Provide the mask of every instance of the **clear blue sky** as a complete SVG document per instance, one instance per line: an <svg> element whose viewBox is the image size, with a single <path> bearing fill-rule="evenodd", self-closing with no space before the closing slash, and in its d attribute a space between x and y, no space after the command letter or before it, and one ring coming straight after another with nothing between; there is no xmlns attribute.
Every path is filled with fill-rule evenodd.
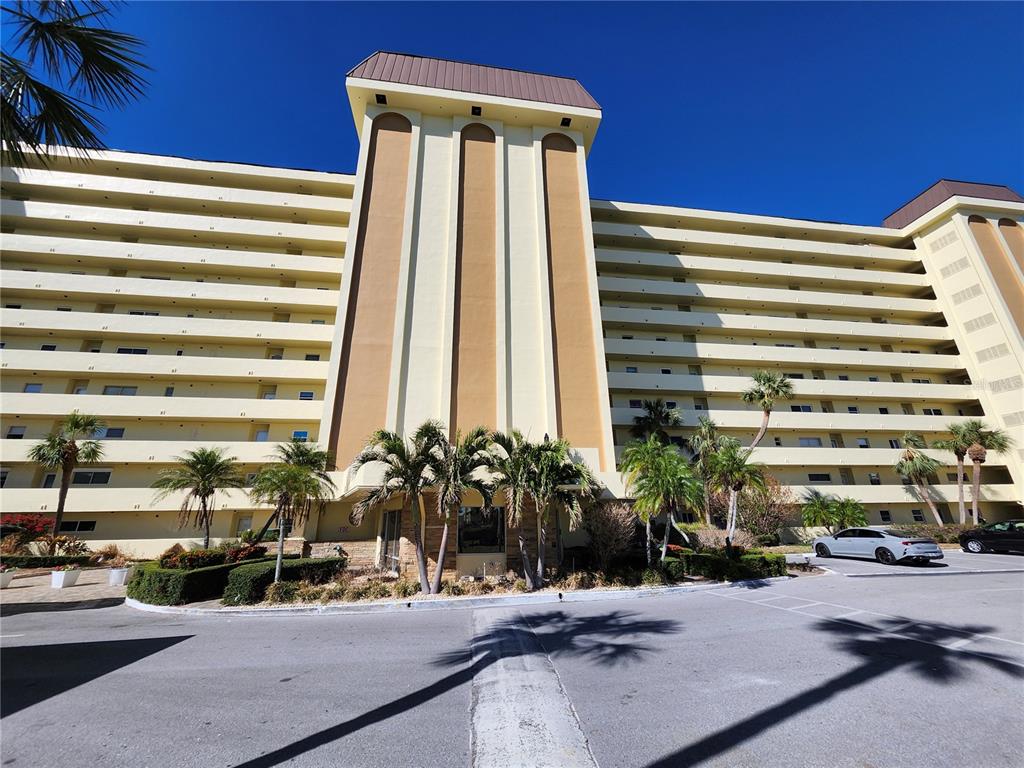
<svg viewBox="0 0 1024 768"><path fill-rule="evenodd" d="M133 2L122 9L112 24L147 40L147 59L154 68L147 99L105 119L109 146L140 151L338 171L354 171L358 143L344 91L344 72L377 48L576 76L604 108L604 118L588 162L593 197L872 224L941 177L1007 184L1024 192L1024 3L700 4L412 4ZM644 137L636 134L638 119L647 126Z"/></svg>

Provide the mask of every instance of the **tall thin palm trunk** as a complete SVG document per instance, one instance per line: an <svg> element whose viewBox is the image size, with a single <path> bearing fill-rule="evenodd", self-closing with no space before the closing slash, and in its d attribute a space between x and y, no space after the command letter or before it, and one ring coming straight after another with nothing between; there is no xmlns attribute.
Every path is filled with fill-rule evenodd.
<svg viewBox="0 0 1024 768"><path fill-rule="evenodd" d="M957 464L958 505L959 511L959 523L962 527L966 522L966 510L964 484L964 476L965 472L964 457L960 452L956 452Z"/></svg>
<svg viewBox="0 0 1024 768"><path fill-rule="evenodd" d="M972 516L974 525L979 525L980 521L980 505L981 483L981 473L982 463L977 461L972 461L973 468L972 471Z"/></svg>
<svg viewBox="0 0 1024 768"><path fill-rule="evenodd" d="M431 589L426 567L424 548L422 538L421 528L424 517L423 502L421 497L416 505L410 504L410 509L413 519L414 546L421 589L421 593L430 594Z"/></svg>
<svg viewBox="0 0 1024 768"><path fill-rule="evenodd" d="M546 541L547 537L542 515L538 514L537 519L537 540L538 546L536 576L536 588L543 587L545 579L544 567L545 557Z"/></svg>
<svg viewBox="0 0 1024 768"><path fill-rule="evenodd" d="M443 571L449 534L449 516L445 515L435 571L430 590L432 594L438 594L440 591Z"/></svg>
<svg viewBox="0 0 1024 768"><path fill-rule="evenodd" d="M703 504L705 523L709 528L712 524L712 520L710 498L710 483L706 476L703 480L703 489L704 493L703 498Z"/></svg>
<svg viewBox="0 0 1024 768"><path fill-rule="evenodd" d="M280 504L278 510L278 542L274 581L276 583L280 581L281 576L284 548L284 505Z"/></svg>
<svg viewBox="0 0 1024 768"><path fill-rule="evenodd" d="M763 411L762 420L761 425L750 446L749 447L751 450L758 445L760 441L764 436L768 428L770 415L770 411Z"/></svg>
<svg viewBox="0 0 1024 768"><path fill-rule="evenodd" d="M58 502L54 521L54 525L50 542L49 553L51 557L56 554L56 538L59 534L64 513L67 498L73 474L74 466L73 462L65 461L61 473L61 479L58 497Z"/></svg>
<svg viewBox="0 0 1024 768"><path fill-rule="evenodd" d="M646 544L645 548L646 550L646 561L649 568L652 564L652 550L653 546L652 525L652 520L650 515L648 515L646 521L646 528L645 526L646 538L645 540Z"/></svg>
<svg viewBox="0 0 1024 768"><path fill-rule="evenodd" d="M732 540L735 532L738 502L738 489L734 488L730 488L728 515L727 516L727 526L726 533L727 549L731 554Z"/></svg>
<svg viewBox="0 0 1024 768"><path fill-rule="evenodd" d="M927 487L923 481L917 479L916 484L919 493L928 506L936 522L939 527L944 527L940 512L932 499Z"/></svg>
<svg viewBox="0 0 1024 768"><path fill-rule="evenodd" d="M667 524L661 550L661 555L660 559L663 563L667 556L669 540L671 531L674 527L674 506L669 506L667 514Z"/></svg>
<svg viewBox="0 0 1024 768"><path fill-rule="evenodd" d="M521 556L524 578L527 584L528 590L532 591L535 589L534 582L534 578L530 564L529 557L527 550L526 538L521 519L518 526L518 542Z"/></svg>
<svg viewBox="0 0 1024 768"><path fill-rule="evenodd" d="M201 510L204 524L204 549L209 549L210 543L210 514L207 500L204 496L200 501Z"/></svg>

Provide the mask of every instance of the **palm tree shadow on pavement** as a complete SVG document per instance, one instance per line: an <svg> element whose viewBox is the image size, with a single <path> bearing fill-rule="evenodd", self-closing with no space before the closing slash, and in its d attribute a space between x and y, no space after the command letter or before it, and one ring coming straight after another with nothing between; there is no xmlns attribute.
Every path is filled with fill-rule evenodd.
<svg viewBox="0 0 1024 768"><path fill-rule="evenodd" d="M652 649L635 638L679 632L682 626L676 621L644 619L630 612L618 610L591 616L572 616L560 610L524 616L517 612L495 621L472 639L472 647L457 649L442 654L429 663L436 667L460 667L432 684L335 725L280 748L238 764L235 768L267 768L278 765L379 722L402 715L473 679L475 674L502 659L535 654L546 654L550 657L571 656L587 658L596 664L609 666L637 661Z"/></svg>
<svg viewBox="0 0 1024 768"><path fill-rule="evenodd" d="M910 627L907 620L895 617L873 624L849 620L822 620L814 628L837 637L837 648L862 661L859 665L814 687L724 728L649 764L645 768L686 768L704 763L792 718L829 701L847 691L876 680L889 672L901 670L917 674L930 681L948 685L968 677L972 666L983 666L1024 681L1024 662L990 653L978 653L944 647L966 637L992 632L992 627L972 625L957 626L938 623L915 623Z"/></svg>

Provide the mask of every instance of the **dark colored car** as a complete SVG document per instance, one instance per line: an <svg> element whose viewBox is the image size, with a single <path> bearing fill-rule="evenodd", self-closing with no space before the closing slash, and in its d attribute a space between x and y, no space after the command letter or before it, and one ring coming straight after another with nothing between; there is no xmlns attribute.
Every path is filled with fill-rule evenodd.
<svg viewBox="0 0 1024 768"><path fill-rule="evenodd" d="M962 532L959 537L959 543L964 551L972 553L979 553L987 551L1002 552L1019 552L1024 553L1024 520L1016 519L989 524L978 528Z"/></svg>

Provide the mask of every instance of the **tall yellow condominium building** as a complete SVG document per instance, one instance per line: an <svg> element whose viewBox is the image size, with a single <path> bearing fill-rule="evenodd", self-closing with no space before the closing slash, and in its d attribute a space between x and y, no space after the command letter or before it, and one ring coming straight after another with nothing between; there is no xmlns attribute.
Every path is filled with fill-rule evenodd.
<svg viewBox="0 0 1024 768"><path fill-rule="evenodd" d="M361 143L355 174L348 175L117 152L98 153L89 164L62 155L44 167L3 168L2 511L53 512L57 478L27 460L28 450L73 409L103 417L104 460L75 473L64 529L96 543L115 541L142 556L198 534L177 524L178 497L154 500L153 477L190 447L223 446L253 473L283 440L307 439L331 448L337 459L338 500L291 534L291 545L325 553L339 543L359 562L395 563L408 559L410 522L399 510L377 510L355 525L350 507L374 480L372 468L347 469L369 432L381 427L408 432L430 417L462 430L475 425L568 438L614 496L624 494L616 463L644 399L661 398L683 415L682 438L706 415L727 434L749 442L761 421L760 411L739 399L752 373L763 368L792 378L796 399L778 403L756 458L799 495L809 487L862 500L873 524L929 519L926 504L892 470L905 431L939 440L950 423L976 417L1014 437L1018 446L985 464L982 512L989 520L1022 515L1024 428L1024 199L1006 187L942 180L874 227L590 199L586 163L601 117L600 105L573 79L390 53L375 53L348 73L347 90ZM469 498L451 545L458 571L505 570L502 512L485 513ZM218 496L214 538L261 526L269 514L238 491ZM948 521L957 516L953 455L929 449L946 466L931 486ZM426 520L429 550L437 521Z"/></svg>

